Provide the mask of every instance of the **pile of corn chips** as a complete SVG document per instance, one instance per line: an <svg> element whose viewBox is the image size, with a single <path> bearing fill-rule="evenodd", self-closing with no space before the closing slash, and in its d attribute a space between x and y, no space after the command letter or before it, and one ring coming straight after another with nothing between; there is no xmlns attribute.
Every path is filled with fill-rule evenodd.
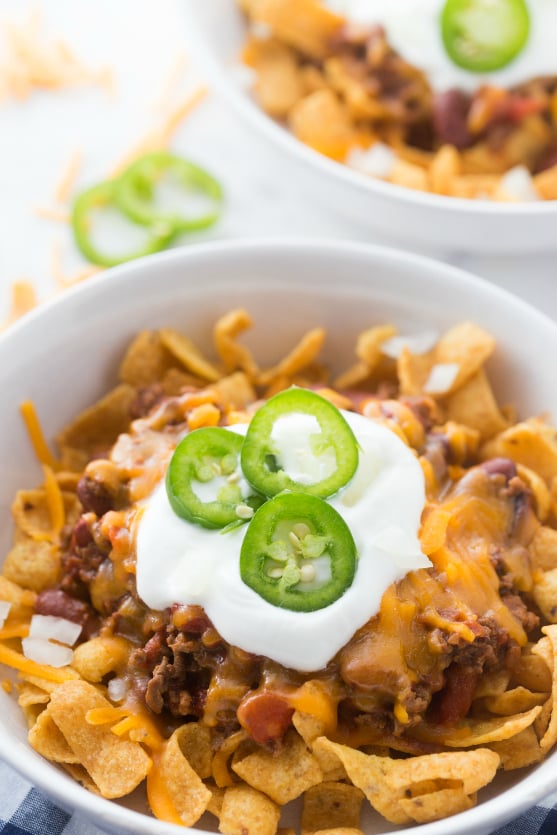
<svg viewBox="0 0 557 835"><path fill-rule="evenodd" d="M549 119L535 105L546 96L542 90L534 90L531 111L521 119L515 119L504 138L500 134L496 143L485 138L486 128L505 94L505 90L485 85L466 121L475 142L462 149L446 142L430 151L416 145L409 134L405 100L411 102L411 117L421 112L424 123L432 124L431 90L423 74L400 58L399 86L406 88L395 95L388 91L384 96L374 88L374 68L380 78L388 44L382 41L367 50L366 61L355 67L353 53L349 58L333 46L334 40L348 23L319 0L238 0L239 7L245 12L248 24L243 60L254 72L253 92L258 102L268 115L283 122L299 140L329 157L399 186L460 198L479 198L510 202L522 199L557 200L557 165L553 164L533 176L529 174L555 145L557 126L557 92L549 93ZM374 147L373 160L367 152Z"/></svg>
<svg viewBox="0 0 557 835"><path fill-rule="evenodd" d="M204 355L186 336L172 329L139 332L121 362L119 384L58 434L56 457L48 448L30 404L24 410L33 443L44 468L44 484L34 490L21 490L14 499L15 539L0 576L0 602L8 612L0 631L0 663L6 666L5 689L13 692L28 721L30 746L92 791L106 798L121 798L143 785L153 815L184 826L207 823L226 835L286 835L297 830L281 827L284 808L299 798L299 830L305 835L359 835L364 807L396 825L434 821L469 809L500 770L519 769L539 762L557 743L557 433L537 417L518 423L511 408L497 405L485 366L495 349L493 337L472 323L463 323L415 348L390 325L374 325L357 337L354 365L332 380L320 357L326 333L316 326L271 368L261 368L241 337L253 325L249 313L239 308L219 319L214 328L215 359ZM425 723L425 741L435 742L436 753L423 753L403 735L386 734L382 741L352 745L342 738L319 683L308 676L283 741L274 751L256 744L243 728L218 739L203 719L180 724L163 721L135 699L117 694L112 684L125 669L132 647L129 638L114 633L108 624L73 648L70 662L57 667L30 659L24 650L38 594L59 584L64 541L82 512L75 489L84 469L109 480L117 471L109 449L130 442L130 408L148 387L156 386L161 398L143 420L154 438L178 416L190 428L247 420L262 399L293 384L313 387L341 408L356 408L391 427L417 454L424 441L424 427L400 397L427 396L451 448L453 482L466 472L466 463L500 456L512 459L532 495L536 516L531 532L527 566L517 566L518 586L539 613L542 625L535 642L524 642L512 669L485 673L478 682L471 711L452 728ZM421 455L428 496L421 539L425 552L434 556L443 546L448 521L440 519L440 487L432 465ZM156 464L126 473L134 502L149 494L164 470ZM113 510L101 518L102 533L111 540L114 551L129 548L129 536ZM134 565L124 562L131 577ZM150 613L156 629L158 613ZM102 601L92 601L102 613Z"/></svg>

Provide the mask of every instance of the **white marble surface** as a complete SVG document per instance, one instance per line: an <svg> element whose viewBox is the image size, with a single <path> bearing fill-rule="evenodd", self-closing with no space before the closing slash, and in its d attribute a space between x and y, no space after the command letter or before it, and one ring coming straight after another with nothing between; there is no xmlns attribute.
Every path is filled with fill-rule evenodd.
<svg viewBox="0 0 557 835"><path fill-rule="evenodd" d="M114 72L115 91L112 97L94 86L55 92L36 92L24 101L0 100L0 321L7 309L10 285L15 279L26 278L34 283L42 300L59 290L53 274L53 253L58 250L63 273L71 278L85 265L75 248L69 225L36 217L35 207L52 205L54 191L67 162L75 151L81 151L82 161L76 183L77 191L107 176L114 166L199 80L196 68L186 61L180 77L168 91L165 103L159 100L167 79L186 57L180 0L119 0L118 4L105 0L86 5L66 0L51 2L31 0L0 0L0 20L22 21L30 10L40 8L46 38L63 37L89 67L111 66ZM385 242L347 221L300 189L284 162L266 142L254 136L227 105L211 94L175 134L170 147L208 167L221 181L228 195L222 221L208 232L195 235L195 240L250 236L321 236ZM437 253L440 257L458 264L520 295L557 319L557 273L552 256L492 258ZM0 40L0 67L5 54Z"/></svg>

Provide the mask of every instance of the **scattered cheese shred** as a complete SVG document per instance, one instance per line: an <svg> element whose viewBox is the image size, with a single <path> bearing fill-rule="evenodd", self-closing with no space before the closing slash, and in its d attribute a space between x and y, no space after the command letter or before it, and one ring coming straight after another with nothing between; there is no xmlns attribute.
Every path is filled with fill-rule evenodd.
<svg viewBox="0 0 557 835"><path fill-rule="evenodd" d="M0 331L6 328L15 321L35 307L37 303L37 297L35 289L32 283L26 279L22 279L14 282L11 287L11 297L8 315L6 319L0 326Z"/></svg>
<svg viewBox="0 0 557 835"><path fill-rule="evenodd" d="M52 667L48 665L40 664L25 657L20 653L0 643L0 662L25 674L43 678L47 680L60 683L76 677L75 672L65 669Z"/></svg>
<svg viewBox="0 0 557 835"><path fill-rule="evenodd" d="M17 624L13 624L9 626L4 626L0 631L0 640L5 640L15 638L24 638L28 636L29 630L29 625L25 623L19 623Z"/></svg>
<svg viewBox="0 0 557 835"><path fill-rule="evenodd" d="M185 52L180 52L173 62L164 81L162 88L152 106L155 111L164 111L168 108L171 95L175 87L179 82L183 76L189 58Z"/></svg>
<svg viewBox="0 0 557 835"><path fill-rule="evenodd" d="M32 401L24 401L20 406L20 410L27 429L32 446L39 461L56 472L60 469L60 465L51 452L46 442L36 411L35 407Z"/></svg>
<svg viewBox="0 0 557 835"><path fill-rule="evenodd" d="M82 161L82 153L78 148L71 156L66 164L59 181L55 189L54 198L56 204L63 204L68 200L72 191L79 172Z"/></svg>
<svg viewBox="0 0 557 835"><path fill-rule="evenodd" d="M149 131L138 144L137 144L114 166L109 175L111 177L116 177L132 162L138 157L143 154L166 148L180 125L196 106L206 97L208 90L205 85L199 85L192 93L188 94L184 100L170 112L163 124Z"/></svg>
<svg viewBox="0 0 557 835"><path fill-rule="evenodd" d="M0 99L12 98L25 99L36 89L55 90L82 85L99 85L112 93L114 82L112 70L107 67L96 70L92 70L84 65L65 42L61 40L47 40L44 34L41 17L38 10L34 10L28 18L21 23L7 22L4 27L4 59L0 65Z"/></svg>
<svg viewBox="0 0 557 835"><path fill-rule="evenodd" d="M33 208L33 213L40 218L57 222L68 223L70 219L70 215L68 211L62 208L45 206L37 206Z"/></svg>

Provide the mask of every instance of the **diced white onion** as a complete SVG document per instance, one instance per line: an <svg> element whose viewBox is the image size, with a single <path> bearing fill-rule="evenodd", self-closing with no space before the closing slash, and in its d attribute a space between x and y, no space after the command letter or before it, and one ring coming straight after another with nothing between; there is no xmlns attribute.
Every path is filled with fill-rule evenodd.
<svg viewBox="0 0 557 835"><path fill-rule="evenodd" d="M108 695L110 700L114 702L121 702L127 694L128 690L128 685L125 679L116 677L108 681Z"/></svg>
<svg viewBox="0 0 557 835"><path fill-rule="evenodd" d="M500 183L500 190L506 195L512 199L522 202L530 202L540 200L540 196L535 187L531 174L525 166L519 165L507 171L502 177Z"/></svg>
<svg viewBox="0 0 557 835"><path fill-rule="evenodd" d="M72 646L80 635L82 629L81 625L65 619L56 616L35 614L31 620L29 633L29 637L34 638L51 639L67 645Z"/></svg>
<svg viewBox="0 0 557 835"><path fill-rule="evenodd" d="M450 390L458 374L460 366L456 363L440 363L433 366L423 389L424 393L435 394L442 394Z"/></svg>
<svg viewBox="0 0 557 835"><path fill-rule="evenodd" d="M12 603L5 601L0 601L0 629L4 624L10 610Z"/></svg>
<svg viewBox="0 0 557 835"><path fill-rule="evenodd" d="M23 653L25 657L40 664L48 665L54 667L61 667L66 666L71 663L73 656L72 648L53 643L43 638L27 637L22 640L22 645Z"/></svg>
<svg viewBox="0 0 557 835"><path fill-rule="evenodd" d="M432 349L438 340L438 334L431 329L411 335L396 335L386 340L381 345L381 352L385 355L390 357L396 360L401 354L403 349L407 348L412 354L419 355L426 353Z"/></svg>
<svg viewBox="0 0 557 835"><path fill-rule="evenodd" d="M353 149L347 157L346 162L348 166L364 174L378 178L389 178L397 158L395 152L388 146L381 142L377 142L367 150L359 149Z"/></svg>

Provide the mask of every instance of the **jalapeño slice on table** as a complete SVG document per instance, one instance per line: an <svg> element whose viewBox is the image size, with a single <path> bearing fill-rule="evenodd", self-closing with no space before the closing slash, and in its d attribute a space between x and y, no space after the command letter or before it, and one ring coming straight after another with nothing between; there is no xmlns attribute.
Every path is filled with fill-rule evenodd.
<svg viewBox="0 0 557 835"><path fill-rule="evenodd" d="M144 246L135 251L127 252L117 255L102 251L94 242L95 225L93 219L95 213L115 209L120 212L115 195L118 182L109 180L89 188L78 196L74 203L72 211L72 224L75 242L83 255L92 263L100 266L109 267L162 250L171 243L176 233L174 228L167 223L154 223L149 231L149 236Z"/></svg>
<svg viewBox="0 0 557 835"><path fill-rule="evenodd" d="M130 165L120 177L117 184L116 199L121 208L131 219L140 224L151 226L166 224L177 233L206 228L216 222L220 214L223 197L222 186L208 172L187 160L166 151L157 151L144 155ZM191 204L188 210L181 212L164 210L157 208L155 197L156 187L164 180L174 181Z"/></svg>
<svg viewBox="0 0 557 835"><path fill-rule="evenodd" d="M266 496L272 496L285 490L304 492L324 498L335 493L351 479L357 469L359 454L357 440L341 412L327 400L314 392L300 388L291 388L276 395L266 402L251 420L241 453L242 471L254 489Z"/></svg>
<svg viewBox="0 0 557 835"><path fill-rule="evenodd" d="M504 67L517 57L527 43L530 29L530 16L527 3L523 0L447 0L441 14L441 28L442 38L446 51L453 62L464 69L474 72L488 72L495 71Z"/></svg>
<svg viewBox="0 0 557 835"><path fill-rule="evenodd" d="M333 507L321 498L305 493L284 493L268 500L256 512L247 529L240 554L240 573L243 581L265 600L275 606L295 611L310 612L326 607L342 596L353 580L356 567L356 547L351 533L345 521Z"/></svg>
<svg viewBox="0 0 557 835"><path fill-rule="evenodd" d="M240 452L243 442L242 436L221 427L193 429L177 446L172 456L166 475L166 489L170 504L176 514L182 518L207 528L222 528L231 524L244 522L251 518L255 509L263 500L252 491L243 496L241 475L239 467Z"/></svg>

